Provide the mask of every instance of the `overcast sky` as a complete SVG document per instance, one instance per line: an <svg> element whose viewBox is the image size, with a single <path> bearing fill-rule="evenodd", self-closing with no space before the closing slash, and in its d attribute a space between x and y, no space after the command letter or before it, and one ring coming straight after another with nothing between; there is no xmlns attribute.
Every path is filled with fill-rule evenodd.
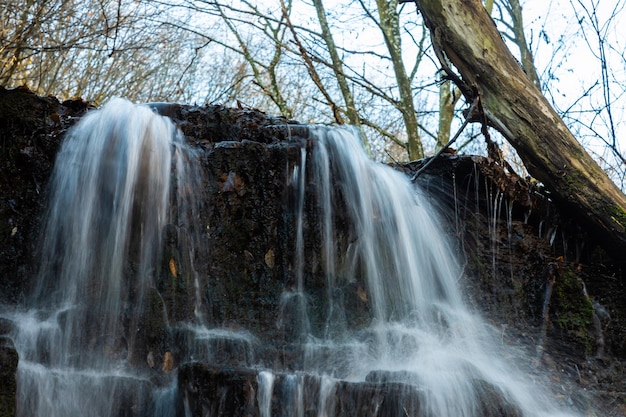
<svg viewBox="0 0 626 417"><path fill-rule="evenodd" d="M615 136L621 143L621 149L626 150L625 134L626 84L626 62L624 58L626 46L626 13L624 0L553 0L547 1L527 0L523 3L527 37L535 57L536 66L544 83L545 92L560 113L566 112L565 121L576 131L576 121L580 121L588 127L575 132L583 143L595 152L601 152L598 138L591 140L595 134L612 141L611 123L615 129ZM606 65L605 82L609 89L603 89L602 64L600 45L602 39ZM594 113L590 109L603 107L607 99L612 105L611 121L608 112Z"/></svg>

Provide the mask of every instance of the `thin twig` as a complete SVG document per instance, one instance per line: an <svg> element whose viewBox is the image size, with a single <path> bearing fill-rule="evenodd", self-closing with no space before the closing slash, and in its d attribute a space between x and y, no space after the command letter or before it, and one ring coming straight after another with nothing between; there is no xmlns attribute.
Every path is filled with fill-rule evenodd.
<svg viewBox="0 0 626 417"><path fill-rule="evenodd" d="M478 104L480 100L480 96L476 95L469 109L468 114L463 123L457 131L452 139L443 147L424 165L417 171L411 179L412 182L415 181L420 174L439 156L455 142L468 124L469 123L474 110Z"/></svg>

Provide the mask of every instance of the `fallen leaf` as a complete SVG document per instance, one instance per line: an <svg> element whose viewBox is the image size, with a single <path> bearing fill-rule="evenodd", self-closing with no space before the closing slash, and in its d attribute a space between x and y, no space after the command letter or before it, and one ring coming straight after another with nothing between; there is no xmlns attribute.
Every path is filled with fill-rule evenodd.
<svg viewBox="0 0 626 417"><path fill-rule="evenodd" d="M176 278L177 278L177 272L176 263L174 259L172 257L169 261L169 268L172 275Z"/></svg>
<svg viewBox="0 0 626 417"><path fill-rule="evenodd" d="M163 364L162 369L165 373L169 373L173 368L174 367L174 363L172 354L169 351L165 353L163 360Z"/></svg>
<svg viewBox="0 0 626 417"><path fill-rule="evenodd" d="M366 291L361 287L359 286L357 289L357 295L362 302L367 303L368 299Z"/></svg>
<svg viewBox="0 0 626 417"><path fill-rule="evenodd" d="M274 253L272 249L269 249L266 253L264 258L265 260L266 265L272 270L275 264L275 257Z"/></svg>

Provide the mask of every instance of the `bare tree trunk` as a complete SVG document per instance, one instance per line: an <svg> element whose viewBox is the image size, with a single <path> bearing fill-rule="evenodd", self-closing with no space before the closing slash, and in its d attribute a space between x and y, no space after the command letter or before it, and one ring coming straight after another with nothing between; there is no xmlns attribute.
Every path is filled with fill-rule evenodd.
<svg viewBox="0 0 626 417"><path fill-rule="evenodd" d="M544 184L554 195L555 200L578 213L592 228L605 243L605 247L614 252L626 250L626 197L577 141L534 83L531 82L505 45L495 25L480 0L415 0L430 30L434 46L444 52L460 74L464 85L463 91L466 96L479 95L488 123L500 131L517 151L531 175Z"/></svg>
<svg viewBox="0 0 626 417"><path fill-rule="evenodd" d="M513 25L514 38L512 39L517 45L520 51L522 67L530 80L541 90L541 84L534 63L534 59L527 43L524 32L524 26L521 6L519 0L508 0L507 8L512 19Z"/></svg>
<svg viewBox="0 0 626 417"><path fill-rule="evenodd" d="M322 31L321 35L327 47L332 63L332 68L336 78L346 106L346 111L350 123L360 127L360 118L357 111L353 96L344 72L343 64L338 52L326 17L326 13L323 5L322 0L313 0L314 4Z"/></svg>
<svg viewBox="0 0 626 417"><path fill-rule="evenodd" d="M396 11L398 3L397 0L389 2L385 0L376 0L380 22L380 27L384 37L393 67L399 92L399 101L402 105L397 108L401 111L406 128L407 138L407 147L409 159L412 160L423 158L424 154L421 139L419 133L419 126L413 100L413 90L411 84L411 80L406 71L402 57L399 18Z"/></svg>
<svg viewBox="0 0 626 417"><path fill-rule="evenodd" d="M450 140L451 125L454 117L454 112L455 104L460 96L460 92L457 96L455 92L456 87L448 80L441 82L439 89L439 125L437 135L436 151L447 145Z"/></svg>

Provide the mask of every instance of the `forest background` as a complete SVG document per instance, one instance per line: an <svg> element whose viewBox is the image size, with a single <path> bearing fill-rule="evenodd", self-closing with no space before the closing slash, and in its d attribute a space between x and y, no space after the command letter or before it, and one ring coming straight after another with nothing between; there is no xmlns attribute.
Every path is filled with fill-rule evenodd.
<svg viewBox="0 0 626 417"><path fill-rule="evenodd" d="M0 0L0 84L9 87L25 85L37 93L65 98L80 97L99 105L117 95L139 102L160 101L226 105L255 108L308 123L352 124L358 126L373 158L383 161L407 161L433 154L448 142L465 120L462 110L469 105L440 69L429 32L412 2L373 0L41 0ZM525 73L540 89L574 135L621 189L626 189L626 28L619 24L626 19L626 0L603 2L599 0L486 0L484 4ZM480 126L468 125L454 146L459 152L485 154ZM491 133L514 170L526 176L524 168L511 147L495 131Z"/></svg>

